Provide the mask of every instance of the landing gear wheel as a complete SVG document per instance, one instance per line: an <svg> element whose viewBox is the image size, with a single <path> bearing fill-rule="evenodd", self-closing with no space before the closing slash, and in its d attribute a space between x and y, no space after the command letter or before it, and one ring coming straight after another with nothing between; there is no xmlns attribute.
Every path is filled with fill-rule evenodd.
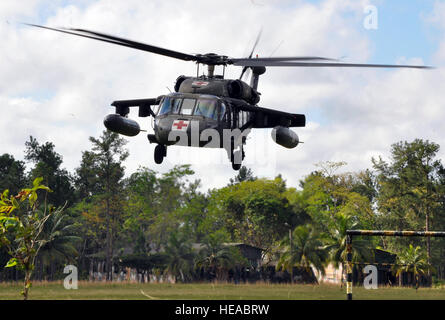
<svg viewBox="0 0 445 320"><path fill-rule="evenodd" d="M154 156L154 160L156 164L161 164L163 161L163 159L166 155L166 147L163 145L159 145L159 144L155 147Z"/></svg>
<svg viewBox="0 0 445 320"><path fill-rule="evenodd" d="M233 170L237 171L240 170L241 166L241 164L236 164L232 162L232 166Z"/></svg>
<svg viewBox="0 0 445 320"><path fill-rule="evenodd" d="M245 155L243 145L245 141L244 139L243 142L239 143L235 143L235 141L234 137L232 137L230 142L230 146L225 147L225 149L227 153L229 159L232 164L232 168L237 171L241 168L243 159L244 159Z"/></svg>
<svg viewBox="0 0 445 320"><path fill-rule="evenodd" d="M232 167L232 168L237 171L241 168L242 163L242 159L243 161L245 155L242 146L241 146L240 150L234 151L233 150L231 159Z"/></svg>

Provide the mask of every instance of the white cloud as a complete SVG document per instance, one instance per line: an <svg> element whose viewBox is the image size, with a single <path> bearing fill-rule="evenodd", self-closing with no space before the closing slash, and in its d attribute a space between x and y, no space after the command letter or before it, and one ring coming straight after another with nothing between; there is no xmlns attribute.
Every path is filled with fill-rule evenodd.
<svg viewBox="0 0 445 320"><path fill-rule="evenodd" d="M103 116L114 111L109 106L113 100L149 97L155 97L173 88L175 78L181 74L195 75L195 64L80 38L16 25L12 21L42 22L49 26L71 26L101 31L188 53L202 53L213 52L236 57L248 54L259 28L263 27L263 35L256 51L260 56L268 56L282 43L274 55L317 55L337 58L346 55L349 61L366 62L371 54L372 44L362 31L363 9L370 1L355 1L325 0L318 4L302 1L211 1L129 1L107 0L74 2L67 4L33 0L24 12L18 1L8 1L0 3L0 35L4 41L4 48L0 53L0 90L2 141L0 153L8 152L22 160L25 142L31 134L41 142L52 141L64 158L64 164L70 171L79 165L81 151L90 149L89 136L99 136L103 128ZM445 115L442 105L445 95L437 88L445 79L445 74L440 69L431 71L312 68L269 68L260 80L259 89L262 93L261 106L299 113L307 113L308 127L295 129L304 143L291 151L271 143L270 130L253 134L246 148L246 161L257 175L272 177L280 172L292 185L315 168L313 164L325 160L349 162L348 171L370 167L370 157L388 153L390 143L424 137L445 146L441 120ZM169 148L167 160L160 166L155 165L153 159L154 145L149 144L144 134L128 139L130 155L126 165L129 173L143 165L163 172L182 162L182 157L194 162L198 159L222 159L216 165L208 162L193 166L205 189L225 185L234 174L224 150L207 150L178 147ZM264 166L261 162L261 146L265 144L276 166ZM226 77L239 77L240 68L231 67L226 70ZM151 129L150 120L140 120L141 127ZM436 56L445 58L445 41ZM445 9L438 5L434 14L445 14ZM408 56L406 63L422 63Z"/></svg>

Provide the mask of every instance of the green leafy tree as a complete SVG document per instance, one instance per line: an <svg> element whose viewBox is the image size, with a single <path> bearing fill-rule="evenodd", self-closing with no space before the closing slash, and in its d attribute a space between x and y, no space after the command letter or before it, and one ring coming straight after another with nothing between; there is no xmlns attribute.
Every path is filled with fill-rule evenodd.
<svg viewBox="0 0 445 320"><path fill-rule="evenodd" d="M45 266L51 266L51 279L53 279L54 267L57 263L73 263L78 254L76 246L82 239L81 237L75 235L75 224L69 220L69 216L62 211L59 210L54 212L47 220L42 231L42 238L46 240L40 250L37 258L40 263L41 270L42 272Z"/></svg>
<svg viewBox="0 0 445 320"><path fill-rule="evenodd" d="M217 217L216 223L223 225L225 229L229 232L233 241L246 243L258 247L263 248L265 253L270 251L274 243L280 239L282 234L287 233L288 229L286 223L294 226L299 219L299 212L295 212L287 197L287 190L285 182L280 176L273 180L259 179L252 181L246 181L217 190L212 192L210 200L211 204L210 214L214 217Z"/></svg>
<svg viewBox="0 0 445 320"><path fill-rule="evenodd" d="M209 200L207 195L197 191L193 185L186 192L186 196L188 199L184 205L177 212L177 216L181 223L183 229L187 230L194 242L202 242L215 226L215 225L208 226L207 222L208 222L207 218L209 214L209 208L208 210Z"/></svg>
<svg viewBox="0 0 445 320"><path fill-rule="evenodd" d="M183 283L191 279L191 276L193 272L194 259L196 254L193 249L190 241L186 235L180 232L174 232L170 234L170 236L167 245L165 249L165 253L168 258L166 267L165 272L175 277L176 281L180 278Z"/></svg>
<svg viewBox="0 0 445 320"><path fill-rule="evenodd" d="M257 179L257 178L258 177L254 176L253 171L245 166L241 166L241 167L236 176L235 177L230 179L230 185L236 184L245 181L253 181Z"/></svg>
<svg viewBox="0 0 445 320"><path fill-rule="evenodd" d="M91 196L95 195L100 194L103 190L102 182L98 174L98 165L97 156L94 152L90 151L83 151L82 156L81 163L79 167L75 169L75 179L76 191L78 195L79 199L88 200Z"/></svg>
<svg viewBox="0 0 445 320"><path fill-rule="evenodd" d="M314 225L321 233L322 240L329 254L329 260L337 269L340 265L344 274L345 271L344 265L346 260L346 229L372 229L376 218L372 208L372 202L375 196L374 185L371 174L367 171L356 173L340 173L336 172L347 163L341 162L327 162L318 164L320 170L312 173L301 182L303 198L306 204L306 210L311 217ZM365 239L355 238L353 248L353 261L372 261L372 248L377 245L377 239Z"/></svg>
<svg viewBox="0 0 445 320"><path fill-rule="evenodd" d="M181 227L188 230L191 240L198 231L200 217L205 216L205 200L200 197L197 191L200 181L189 182L188 177L194 174L189 165L176 166L166 173L159 175L155 171L145 168L140 168L126 180L126 189L128 196L124 228L129 231L131 241L138 243L138 250L148 249L148 245L158 253L167 243L169 239L169 234Z"/></svg>
<svg viewBox="0 0 445 320"><path fill-rule="evenodd" d="M321 169L320 171L313 172L309 175L301 182L302 192L302 196L306 205L305 209L315 223L321 231L328 232L332 224L335 220L338 214L348 215L361 222L361 226L365 228L370 227L374 225L375 217L372 208L372 204L368 195L361 194L357 192L362 187L367 190L371 187L362 184L357 174L346 173L338 174L334 172L346 164L343 162L329 162L318 164Z"/></svg>
<svg viewBox="0 0 445 320"><path fill-rule="evenodd" d="M25 275L24 279L23 294L24 300L28 300L28 295L31 284L31 278L34 270L36 257L42 247L46 244L48 240L42 237L42 232L48 219L54 214L64 210L60 208L55 211L51 208L47 212L45 204L45 210L40 212L37 192L40 190L51 191L48 187L40 184L43 178L38 178L34 180L32 188L27 189L23 189L15 196L9 196L9 192L7 189L2 193L0 203L0 244L7 249L8 253L11 257L6 266L7 267L15 267L23 271Z"/></svg>
<svg viewBox="0 0 445 320"><path fill-rule="evenodd" d="M427 261L426 256L424 251L423 253L420 246L413 247L411 243L408 248L406 248L400 252L397 257L396 276L399 277L399 285L402 286L402 274L405 272L413 274L416 291L419 285L419 276L427 274L430 267Z"/></svg>
<svg viewBox="0 0 445 320"><path fill-rule="evenodd" d="M379 224L387 229L406 230L430 230L443 225L443 200L445 195L443 185L445 170L440 160L436 158L440 146L427 140L416 139L412 142L399 142L391 146L391 158L388 163L381 158L372 160L377 173L378 193L377 201L379 213ZM383 244L388 250L397 251L408 244L408 239L390 239ZM426 250L428 263L431 263L431 240L426 238Z"/></svg>
<svg viewBox="0 0 445 320"><path fill-rule="evenodd" d="M43 177L43 183L46 185L50 185L53 192L47 195L47 199L48 203L58 207L72 204L76 201L75 196L74 189L71 182L72 178L68 171L61 168L62 162L63 164L62 156L55 151L55 146L52 142L47 142L43 144L39 144L36 139L30 136L30 140L26 142L25 159L34 163L35 165L30 172L31 181L38 177Z"/></svg>
<svg viewBox="0 0 445 320"><path fill-rule="evenodd" d="M0 190L4 190L8 189L11 194L16 194L26 182L25 171L25 165L23 161L15 160L13 156L6 153L0 156Z"/></svg>
<svg viewBox="0 0 445 320"><path fill-rule="evenodd" d="M199 251L199 255L196 261L196 265L211 273L215 275L217 279L222 280L224 279L230 269L247 265L247 261L241 254L238 248L225 243L229 239L229 235L222 231L218 231L208 235L204 241L203 246Z"/></svg>
<svg viewBox="0 0 445 320"><path fill-rule="evenodd" d="M313 266L324 275L324 266L328 256L328 253L321 240L320 235L315 228L310 225L302 225L295 228L292 232L292 237L285 237L280 244L280 248L281 254L277 266L278 270L283 269L288 270L291 274L292 282L293 280L293 267L299 267L303 269L307 275L311 275L312 271L311 267Z"/></svg>
<svg viewBox="0 0 445 320"><path fill-rule="evenodd" d="M325 248L329 254L329 261L333 263L334 266L338 268L340 265L344 276L345 270L345 264L347 260L347 253L346 242L347 236L346 231L360 229L360 222L354 219L354 217L339 213L332 222L328 232L324 233L323 240L325 244ZM353 243L352 250L352 261L364 261L368 262L374 259L372 251L374 244L367 239L365 240L355 236Z"/></svg>
<svg viewBox="0 0 445 320"><path fill-rule="evenodd" d="M89 200L92 202L88 212L84 216L87 223L91 222L96 223L102 221L104 225L105 239L106 270L107 280L111 280L111 272L114 242L117 237L120 228L123 222L123 216L124 200L121 194L123 190L123 186L124 168L122 164L129 154L124 147L126 141L117 134L110 131L104 130L100 138L89 137L90 141L93 144L92 151L83 152L81 167L76 170L77 174L77 180L82 182L81 195L94 194Z"/></svg>

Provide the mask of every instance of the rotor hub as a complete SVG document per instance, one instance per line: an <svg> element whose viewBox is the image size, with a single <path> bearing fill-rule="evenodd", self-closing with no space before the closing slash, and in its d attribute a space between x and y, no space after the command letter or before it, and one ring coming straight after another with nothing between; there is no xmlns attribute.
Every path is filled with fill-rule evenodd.
<svg viewBox="0 0 445 320"><path fill-rule="evenodd" d="M196 55L197 59L197 63L199 63L209 65L226 65L228 56L220 55L213 53L207 53L205 54L198 54Z"/></svg>

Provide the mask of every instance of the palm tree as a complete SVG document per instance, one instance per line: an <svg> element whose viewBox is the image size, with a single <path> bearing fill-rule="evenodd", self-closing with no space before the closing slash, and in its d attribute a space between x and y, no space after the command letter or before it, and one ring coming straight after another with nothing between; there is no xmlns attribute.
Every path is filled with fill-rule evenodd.
<svg viewBox="0 0 445 320"><path fill-rule="evenodd" d="M345 271L345 263L347 260L347 251L346 242L347 236L346 231L351 230L358 229L359 225L358 221L354 221L353 217L343 214L337 214L334 218L333 222L329 230L324 236L326 245L325 247L328 251L330 256L329 259L337 269L340 265L342 269L342 285ZM373 258L373 252L370 247L368 241L359 239L354 239L352 247L352 257L353 261L371 261Z"/></svg>
<svg viewBox="0 0 445 320"><path fill-rule="evenodd" d="M61 210L57 210L54 214L50 216L46 223L42 232L42 239L45 239L44 244L41 248L38 255L38 260L40 263L40 277L45 266L51 266L51 278L53 278L54 272L54 266L58 263L69 263L73 262L78 254L76 247L76 243L81 240L81 238L73 235L75 226L75 224L70 223L67 219L68 216Z"/></svg>
<svg viewBox="0 0 445 320"><path fill-rule="evenodd" d="M402 276L403 272L412 272L414 276L415 280L415 287L417 291L419 284L419 275L422 275L428 272L429 267L425 253L421 251L421 246L414 247L410 244L408 248L399 253L397 258L396 275L399 279L399 285L402 286Z"/></svg>
<svg viewBox="0 0 445 320"><path fill-rule="evenodd" d="M280 244L282 252L277 265L278 270L285 269L292 273L293 267L297 266L304 269L309 275L311 272L311 267L314 266L321 274L325 274L324 266L328 256L326 250L323 246L323 242L321 241L320 236L311 225L302 225L293 230L291 240L289 237L285 237Z"/></svg>
<svg viewBox="0 0 445 320"><path fill-rule="evenodd" d="M164 272L174 276L176 281L180 276L182 282L187 281L190 277L193 271L193 262L195 257L195 253L191 245L190 241L182 234L172 233L169 238L168 243L165 249L165 253L167 257L167 266Z"/></svg>
<svg viewBox="0 0 445 320"><path fill-rule="evenodd" d="M200 249L199 256L196 263L197 267L203 267L205 271L210 271L214 273L218 279L222 279L227 273L227 271L236 266L237 264L241 266L245 263L244 259L237 248L229 246L219 242L215 241L215 239L211 239L204 244L203 248Z"/></svg>

